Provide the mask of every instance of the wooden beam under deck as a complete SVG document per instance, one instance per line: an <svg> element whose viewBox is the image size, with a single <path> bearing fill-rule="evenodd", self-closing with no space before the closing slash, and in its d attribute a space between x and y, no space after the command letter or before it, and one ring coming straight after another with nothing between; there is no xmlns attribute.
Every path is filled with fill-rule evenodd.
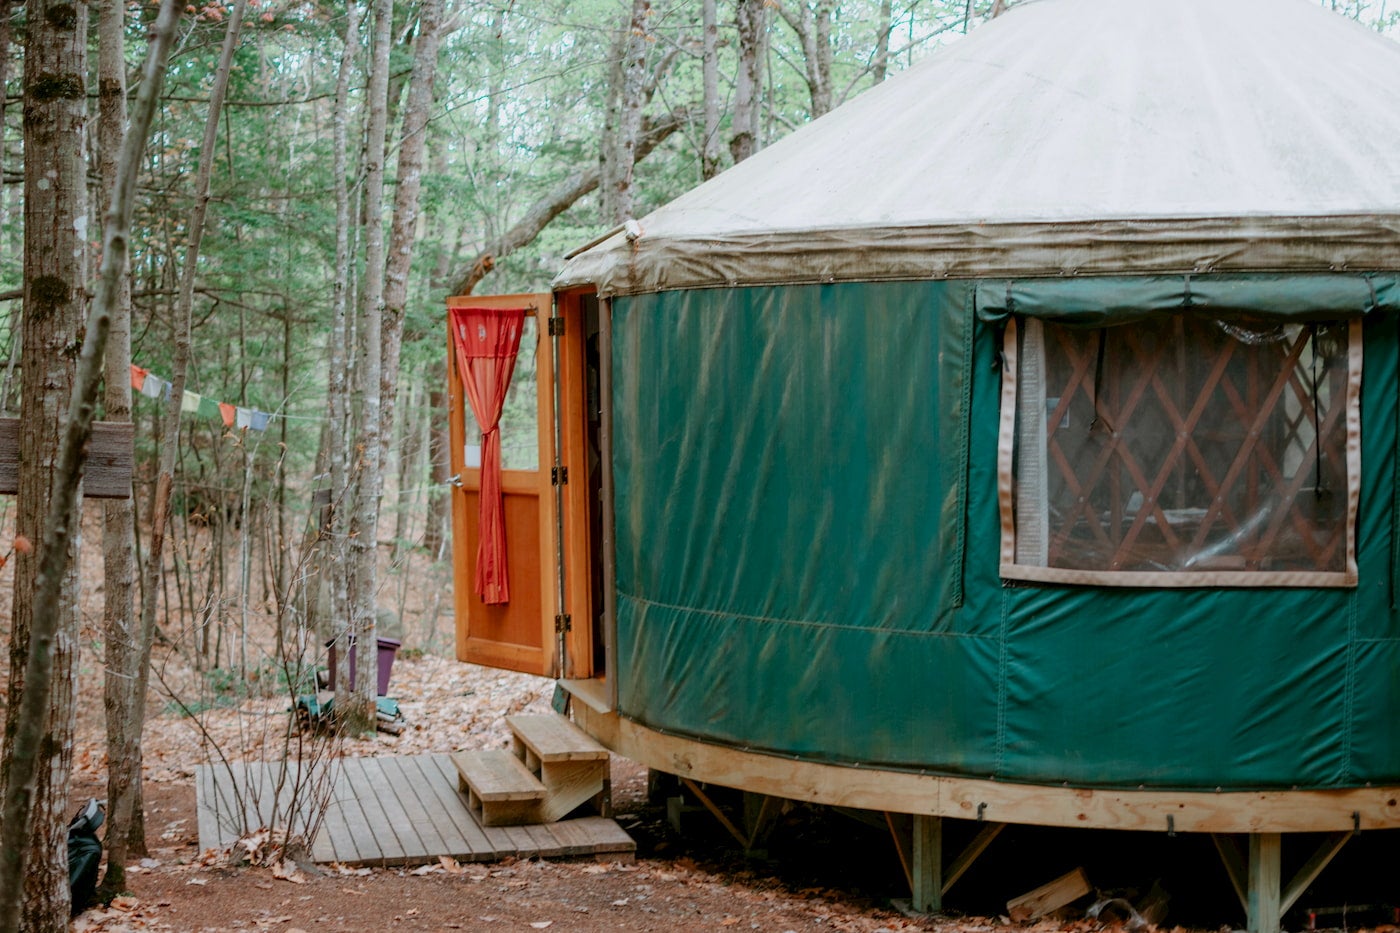
<svg viewBox="0 0 1400 933"><path fill-rule="evenodd" d="M1338 790L1197 792L1161 790L1120 790L1027 785L810 762L725 747L656 731L612 712L601 712L584 703L571 704L576 723L611 750L641 764L679 777L807 802L864 809L1019 824L1166 832L1253 833L1332 832L1400 828L1400 786Z"/></svg>

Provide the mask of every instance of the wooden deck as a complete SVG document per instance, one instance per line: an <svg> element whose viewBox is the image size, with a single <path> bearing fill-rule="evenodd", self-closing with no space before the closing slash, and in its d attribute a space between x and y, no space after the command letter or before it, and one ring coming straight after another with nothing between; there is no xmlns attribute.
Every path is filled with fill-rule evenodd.
<svg viewBox="0 0 1400 933"><path fill-rule="evenodd" d="M317 862L375 866L426 864L448 855L460 861L492 861L512 856L549 858L591 856L631 859L636 844L613 820L591 816L538 825L482 827L470 813L466 795L457 791L458 775L447 755L432 754L419 756L338 759L332 765L329 783L324 769L301 776L304 787L325 787L331 796L323 821L313 840L312 855ZM220 848L235 842L245 829L239 807L249 815L246 824L254 829L271 823L276 812L284 823L290 791L278 791L279 763L256 763L200 766L196 772L198 828L201 849ZM284 786L295 782L297 764L289 763Z"/></svg>

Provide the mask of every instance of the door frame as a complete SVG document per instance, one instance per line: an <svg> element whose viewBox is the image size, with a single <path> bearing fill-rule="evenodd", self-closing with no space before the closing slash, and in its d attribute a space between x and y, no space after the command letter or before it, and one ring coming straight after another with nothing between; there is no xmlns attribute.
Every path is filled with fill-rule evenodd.
<svg viewBox="0 0 1400 933"><path fill-rule="evenodd" d="M574 290L557 294L543 293L499 296L455 296L447 298L447 309L456 308L527 308L537 323L538 456L537 471L502 470L502 493L539 496L539 591L541 649L471 636L473 609L480 604L473 591L476 554L467 552L467 484L479 490L480 469L465 467L466 416L468 411L449 326L447 348L452 512L455 641L457 660L560 678L589 679L595 677L593 654L591 564L601 550L590 540L587 417L588 384L584 300L592 290ZM603 434L599 466L603 473L603 543L610 545L610 459ZM603 626L605 657L611 664L613 640L608 612ZM600 401L605 423L611 414L600 373ZM605 325L599 351L608 357ZM605 572L604 592L611 586L611 575ZM606 313L600 302L600 325Z"/></svg>

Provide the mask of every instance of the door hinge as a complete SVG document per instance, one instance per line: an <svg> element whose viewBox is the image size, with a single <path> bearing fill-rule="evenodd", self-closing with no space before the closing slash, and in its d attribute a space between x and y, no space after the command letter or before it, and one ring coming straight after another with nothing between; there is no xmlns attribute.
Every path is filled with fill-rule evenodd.
<svg viewBox="0 0 1400 933"><path fill-rule="evenodd" d="M571 631L571 614L557 614L555 617L555 632L558 634L566 633Z"/></svg>
<svg viewBox="0 0 1400 933"><path fill-rule="evenodd" d="M548 318L548 335L553 336L563 336L565 333L565 319L561 316L553 316Z"/></svg>
<svg viewBox="0 0 1400 933"><path fill-rule="evenodd" d="M551 486L558 486L567 485L569 480L568 475L568 466L557 466L551 468Z"/></svg>

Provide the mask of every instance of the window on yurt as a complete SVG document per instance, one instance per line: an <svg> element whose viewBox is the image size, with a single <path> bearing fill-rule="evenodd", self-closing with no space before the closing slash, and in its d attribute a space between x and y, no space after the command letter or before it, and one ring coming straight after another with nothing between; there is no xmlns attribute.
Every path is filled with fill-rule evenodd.
<svg viewBox="0 0 1400 933"><path fill-rule="evenodd" d="M1359 442L1360 324L1347 322L1267 323L1184 314L1165 314L1127 324L1101 328L1070 327L1031 318L1010 321L1006 338L1007 376L1003 387L1001 460L1003 529L1002 575L1011 579L1134 586L1250 585L1348 586L1356 581L1352 527L1358 490Z"/></svg>

